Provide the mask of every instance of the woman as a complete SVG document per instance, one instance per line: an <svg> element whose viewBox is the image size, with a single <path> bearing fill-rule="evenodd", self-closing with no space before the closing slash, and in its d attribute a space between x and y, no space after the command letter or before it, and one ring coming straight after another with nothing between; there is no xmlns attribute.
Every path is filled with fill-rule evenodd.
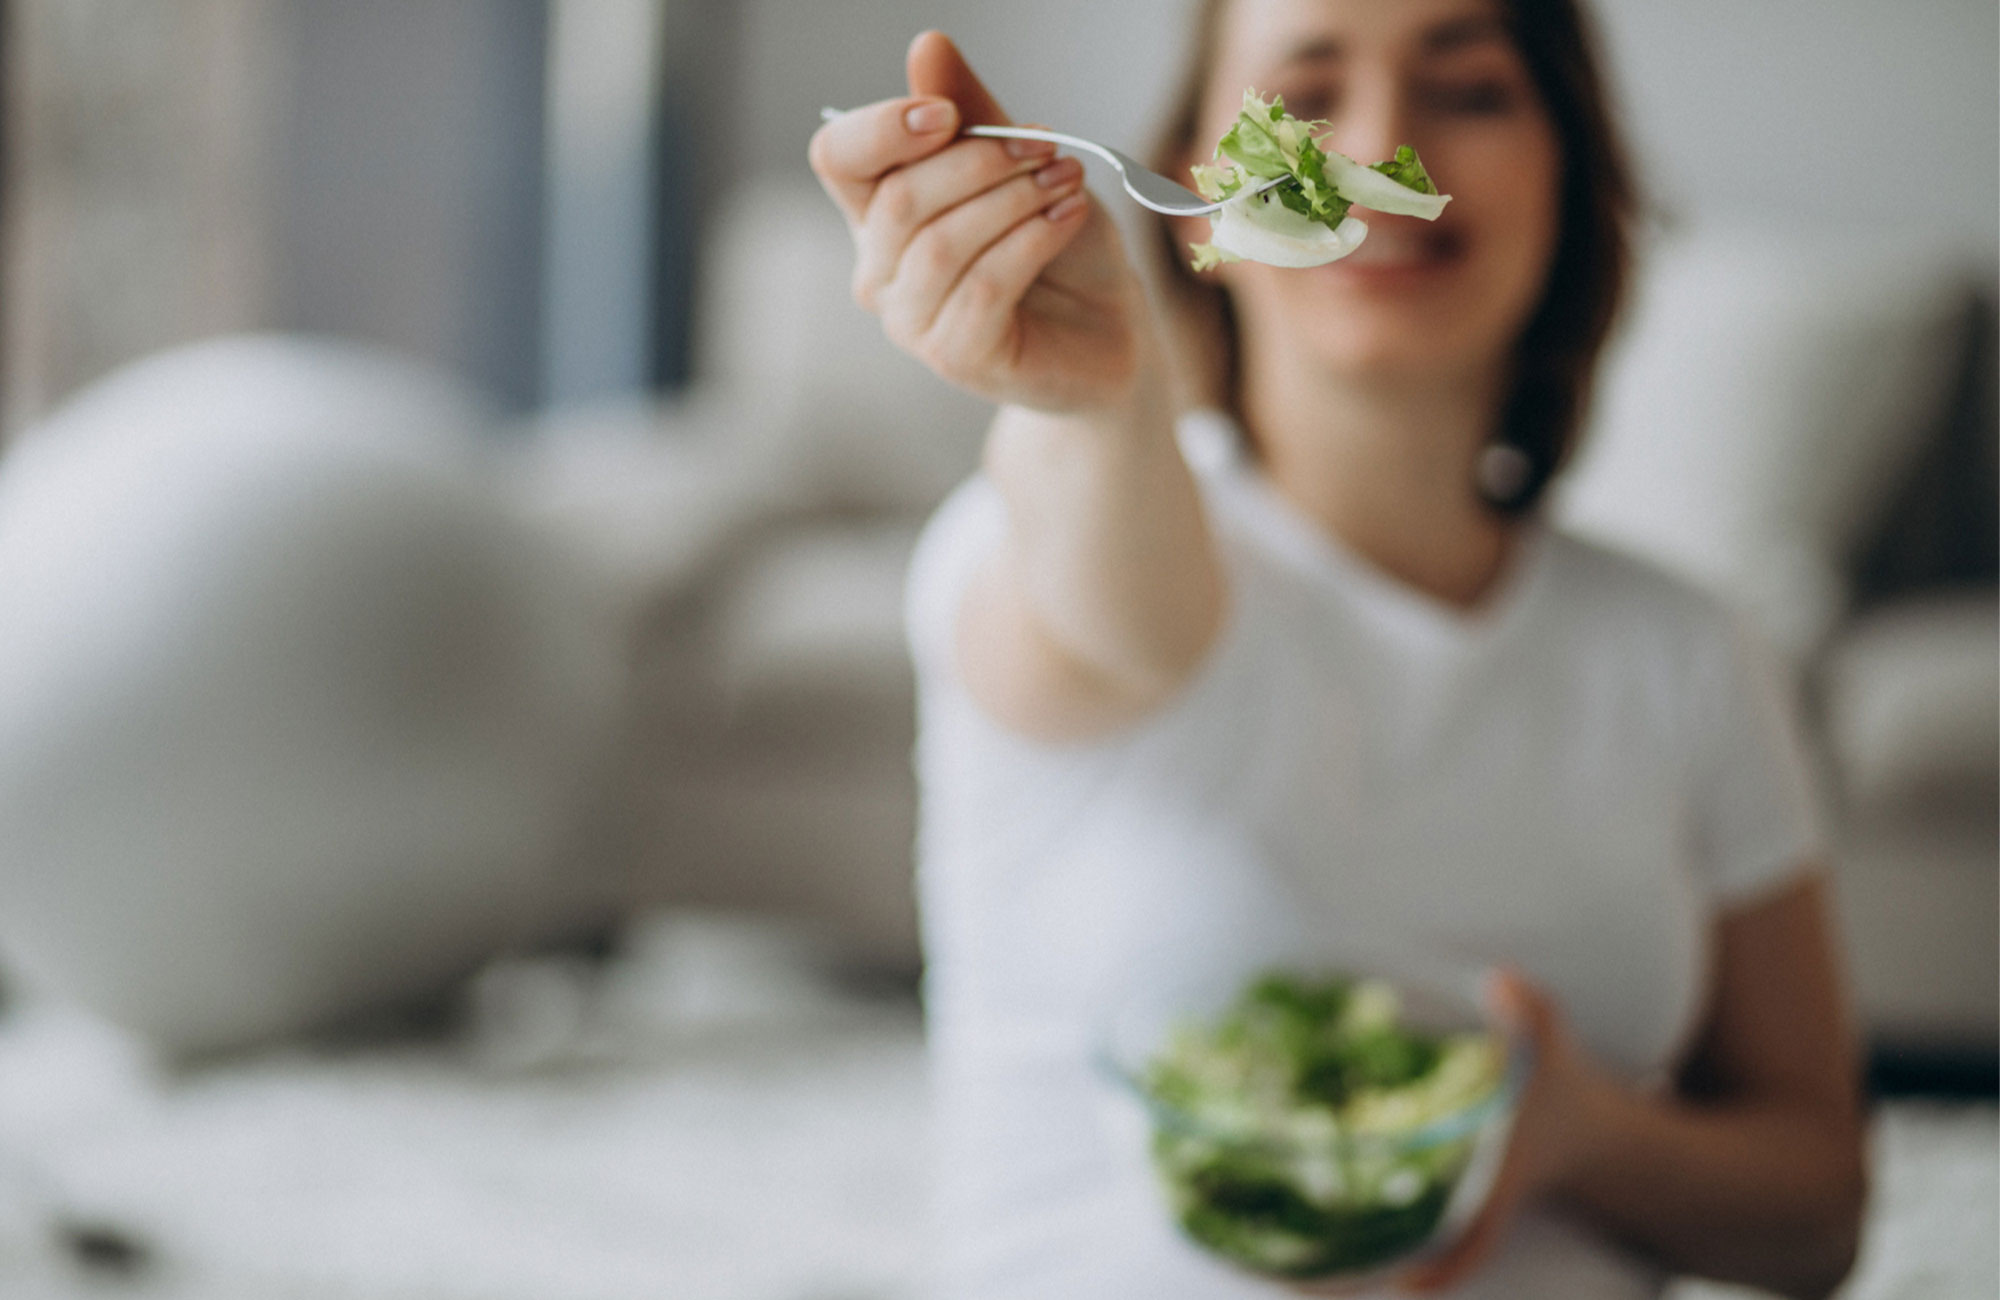
<svg viewBox="0 0 2000 1300"><path fill-rule="evenodd" d="M1164 328L1076 165L1032 146L957 138L961 124L1006 119L947 40L928 33L909 52L910 96L847 113L815 136L811 160L857 239L856 295L895 341L943 376L999 403L982 471L931 522L911 575L910 621L921 686L922 868L940 1164L939 1256L947 1295L983 1297L1247 1297L1268 1291L1176 1239L1138 1161L1106 1137L1089 1060L1092 1035L1125 990L1285 952L1411 951L1496 968L1494 1008L1539 1049L1496 1192L1451 1253L1401 1277L1406 1286L1480 1297L1655 1296L1669 1271L1740 1280L1798 1296L1826 1295L1850 1268L1865 1185L1853 1056L1803 768L1769 668L1713 605L1656 573L1545 529L1533 507L1573 433L1624 270L1626 187L1579 17L1568 0L1220 0L1205 6L1196 67L1167 152L1184 167L1227 129L1246 85L1330 123L1329 147L1368 161L1412 143L1453 202L1436 226L1374 214L1358 254L1309 272L1233 263L1204 285L1184 276Z"/></svg>

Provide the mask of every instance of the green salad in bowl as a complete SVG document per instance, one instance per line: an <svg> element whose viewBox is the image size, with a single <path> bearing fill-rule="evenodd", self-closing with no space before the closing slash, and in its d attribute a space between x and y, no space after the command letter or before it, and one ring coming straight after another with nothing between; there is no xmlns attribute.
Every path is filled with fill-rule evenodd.
<svg viewBox="0 0 2000 1300"><path fill-rule="evenodd" d="M1412 1260L1449 1239L1483 1200L1498 1166L1527 1062L1501 1035L1485 1026L1472 999L1374 978L1275 971L1257 977L1225 1002L1129 1015L1108 1037L1105 1065L1150 1118L1150 1156L1171 1212L1186 1235L1206 1250L1254 1272L1296 1280L1365 1277Z"/></svg>

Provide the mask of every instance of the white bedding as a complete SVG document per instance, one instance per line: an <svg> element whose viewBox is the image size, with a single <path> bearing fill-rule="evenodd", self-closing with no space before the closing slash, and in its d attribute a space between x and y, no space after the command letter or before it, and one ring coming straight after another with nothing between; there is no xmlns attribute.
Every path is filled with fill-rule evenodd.
<svg viewBox="0 0 2000 1300"><path fill-rule="evenodd" d="M0 1020L0 1294L27 1300L70 1300L110 1294L144 1300L894 1300L916 1296L922 1234L924 1087L919 1021L908 999L861 998L815 984L785 947L749 928L704 923L652 927L643 959L588 972L567 963L514 964L481 987L479 1032L447 1041L342 1051L294 1049L212 1066L175 1081L153 1071L127 1041L78 1014L41 1006ZM1996 1121L1993 1107L1887 1106L1876 1119L1877 1199L1864 1256L1847 1300L1990 1300L1996 1289ZM108 1291L49 1245L49 1202L127 1226L155 1245L156 1268ZM1686 1285L1674 1300L1715 1300L1735 1292Z"/></svg>

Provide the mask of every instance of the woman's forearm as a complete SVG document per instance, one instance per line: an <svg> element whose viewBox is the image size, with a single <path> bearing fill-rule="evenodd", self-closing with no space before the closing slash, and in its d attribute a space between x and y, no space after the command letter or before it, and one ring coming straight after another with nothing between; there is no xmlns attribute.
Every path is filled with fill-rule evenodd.
<svg viewBox="0 0 2000 1300"><path fill-rule="evenodd" d="M1653 1098L1611 1085L1595 1091L1582 1114L1580 1155L1556 1189L1556 1195L1611 1234L1678 1271L1763 1287L1796 1297L1824 1297L1845 1277L1853 1261L1868 1181L1856 1126L1803 1107L1746 1104L1699 1106L1678 1098Z"/></svg>
<svg viewBox="0 0 2000 1300"><path fill-rule="evenodd" d="M1026 619L1033 638L1075 661L1081 671L1138 709L1178 686L1199 662L1220 623L1223 600L1221 573L1192 473L1179 452L1165 383L1141 382L1130 402L1108 410L1059 415L1004 407L989 436L985 467L1008 503L1009 545L982 592L987 620Z"/></svg>

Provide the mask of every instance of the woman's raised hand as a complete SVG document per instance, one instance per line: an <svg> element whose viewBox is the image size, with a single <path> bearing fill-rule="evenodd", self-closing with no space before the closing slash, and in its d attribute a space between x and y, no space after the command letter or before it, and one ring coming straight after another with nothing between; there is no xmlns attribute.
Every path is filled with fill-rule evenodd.
<svg viewBox="0 0 2000 1300"><path fill-rule="evenodd" d="M1052 412L1081 413L1114 409L1129 401L1140 378L1144 300L1111 221L1083 190L1081 164L1037 143L961 138L961 125L1009 121L947 37L930 31L913 42L907 59L911 95L855 109L824 125L811 140L812 169L848 220L858 251L852 290L857 301L880 318L887 337L949 381L994 401Z"/></svg>
<svg viewBox="0 0 2000 1300"><path fill-rule="evenodd" d="M811 143L813 169L846 217L857 244L854 296L879 317L889 338L949 381L1000 404L981 466L1009 504L1010 547L976 577L959 611L960 669L969 692L998 724L1023 734L1062 740L1105 734L1156 709L1193 671L1222 620L1221 578L1192 476L1174 441L1170 392L1146 298L1109 217L1084 193L1080 165L1024 143L960 137L962 125L1008 121L948 38L926 32L908 52L910 96L849 111L822 127Z"/></svg>

